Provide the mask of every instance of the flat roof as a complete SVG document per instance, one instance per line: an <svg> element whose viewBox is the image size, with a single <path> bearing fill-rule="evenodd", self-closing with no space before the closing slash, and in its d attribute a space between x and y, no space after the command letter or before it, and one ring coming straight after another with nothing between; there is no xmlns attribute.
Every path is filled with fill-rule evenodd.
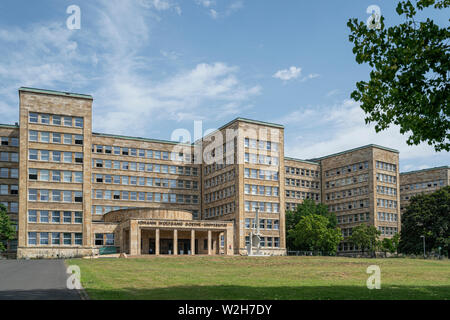
<svg viewBox="0 0 450 320"><path fill-rule="evenodd" d="M18 125L2 124L0 124L0 127L3 128L14 128L18 129L19 127Z"/></svg>
<svg viewBox="0 0 450 320"><path fill-rule="evenodd" d="M311 161L307 160L297 159L298 158L287 157L285 156L284 158L285 160L301 162L309 164L320 165L320 163L318 162Z"/></svg>
<svg viewBox="0 0 450 320"><path fill-rule="evenodd" d="M262 121L251 119L238 117L232 120L219 128L218 130L220 130L230 125L235 122L240 121L254 124L258 124L262 125L275 127L280 128L284 128L284 126L283 125L269 122Z"/></svg>
<svg viewBox="0 0 450 320"><path fill-rule="evenodd" d="M317 158L309 159L307 160L310 161L316 161L344 154L360 150L367 148L377 148L388 151L398 153L400 152L398 150L374 144L370 144L368 145L367 145L351 149L333 154Z"/></svg>
<svg viewBox="0 0 450 320"><path fill-rule="evenodd" d="M450 169L450 166L440 166L438 167L428 168L424 169L411 171L405 172L401 172L400 175L412 174L415 173L429 171L443 169Z"/></svg>
<svg viewBox="0 0 450 320"><path fill-rule="evenodd" d="M21 87L20 89L19 87L19 92L23 91L24 92L29 92L36 93L53 95L78 98L93 100L93 97L90 95L75 93L69 92L65 92L53 90L41 89L37 88Z"/></svg>
<svg viewBox="0 0 450 320"><path fill-rule="evenodd" d="M152 139L140 137L125 136L119 135L100 133L92 132L92 135L101 136L99 137L115 138L129 140L134 140L147 142L156 143L162 143L175 145L179 145L192 146L192 144L188 143L183 143L174 141L166 140Z"/></svg>

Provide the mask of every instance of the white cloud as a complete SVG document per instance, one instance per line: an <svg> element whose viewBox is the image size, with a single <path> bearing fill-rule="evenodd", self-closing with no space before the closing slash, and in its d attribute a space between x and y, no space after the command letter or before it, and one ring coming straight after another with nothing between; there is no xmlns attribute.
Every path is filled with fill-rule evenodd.
<svg viewBox="0 0 450 320"><path fill-rule="evenodd" d="M370 144L376 144L399 150L401 162L405 164L402 170L413 170L431 166L433 161L438 156L440 160L445 159L449 160L449 155L444 153L437 154L432 147L424 143L416 146L410 146L406 144L407 136L401 135L397 125L379 133L375 133L374 124L366 125L364 119L364 113L357 102L345 99L342 103L330 106L310 107L294 111L275 122L285 124L286 145L287 154L298 158L309 159L323 156ZM420 164L422 161L429 164Z"/></svg>
<svg viewBox="0 0 450 320"><path fill-rule="evenodd" d="M217 19L218 15L217 11L213 9L210 9L209 13L210 15L213 19Z"/></svg>
<svg viewBox="0 0 450 320"><path fill-rule="evenodd" d="M286 81L298 78L301 74L302 69L294 66L292 66L288 69L285 69L277 71L273 76L275 78L282 79L280 80Z"/></svg>

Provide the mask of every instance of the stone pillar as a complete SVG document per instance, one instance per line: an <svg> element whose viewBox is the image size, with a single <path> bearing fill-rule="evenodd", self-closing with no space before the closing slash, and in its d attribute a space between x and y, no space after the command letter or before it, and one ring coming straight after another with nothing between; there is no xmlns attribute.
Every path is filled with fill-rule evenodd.
<svg viewBox="0 0 450 320"><path fill-rule="evenodd" d="M142 248L141 237L141 230L138 224L137 229L137 245L136 243L137 249L137 254L140 255L142 254L142 250L141 246Z"/></svg>
<svg viewBox="0 0 450 320"><path fill-rule="evenodd" d="M177 229L174 229L173 234L174 232L173 239L173 245L174 255L178 255L178 234Z"/></svg>
<svg viewBox="0 0 450 320"><path fill-rule="evenodd" d="M227 231L225 231L223 232L224 242L224 255L227 255L228 254L227 251L228 244L227 239Z"/></svg>
<svg viewBox="0 0 450 320"><path fill-rule="evenodd" d="M211 249L211 241L212 239L211 234L211 230L208 230L208 255L211 255L212 251L211 253L212 250Z"/></svg>
<svg viewBox="0 0 450 320"><path fill-rule="evenodd" d="M155 255L159 255L160 253L160 229L155 229Z"/></svg>
<svg viewBox="0 0 450 320"><path fill-rule="evenodd" d="M138 233L139 227L138 229L137 221L133 220L130 220L129 237L129 254L133 256L140 254L141 253L137 250L140 246L140 243L138 246Z"/></svg>
<svg viewBox="0 0 450 320"><path fill-rule="evenodd" d="M195 230L191 230L191 255L195 255Z"/></svg>

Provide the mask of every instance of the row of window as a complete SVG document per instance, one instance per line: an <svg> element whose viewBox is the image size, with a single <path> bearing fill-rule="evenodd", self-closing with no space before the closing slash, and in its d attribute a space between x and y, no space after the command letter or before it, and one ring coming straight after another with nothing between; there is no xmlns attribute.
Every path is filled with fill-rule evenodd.
<svg viewBox="0 0 450 320"><path fill-rule="evenodd" d="M14 152L0 152L0 161L5 162L18 162L19 160L19 154Z"/></svg>
<svg viewBox="0 0 450 320"><path fill-rule="evenodd" d="M277 157L263 155L259 155L251 153L245 153L244 156L244 163L256 164L273 165L278 165L279 163L279 158Z"/></svg>
<svg viewBox="0 0 450 320"><path fill-rule="evenodd" d="M430 188L442 187L445 185L445 181L444 180L440 180L438 181L433 181L429 182L417 183L413 184L405 185L400 186L400 191L407 190L414 190Z"/></svg>
<svg viewBox="0 0 450 320"><path fill-rule="evenodd" d="M82 224L83 220L83 216L82 212L61 211L35 210L28 210L28 223L37 223L50 224L48 223L55 224Z"/></svg>
<svg viewBox="0 0 450 320"><path fill-rule="evenodd" d="M80 246L82 245L82 233L75 233L45 232L39 232L41 233L33 232L28 232L28 245L33 246L39 245L43 246L47 246L51 245L54 246L58 245L71 246L71 245Z"/></svg>
<svg viewBox="0 0 450 320"><path fill-rule="evenodd" d="M363 187L348 189L336 192L327 193L326 196L326 200L332 200L350 197L359 196L363 195L368 194L368 189L370 189L366 186L367 187Z"/></svg>
<svg viewBox="0 0 450 320"><path fill-rule="evenodd" d="M205 201L205 203L210 203L216 201L217 201L231 197L235 194L235 186L233 185L210 193L206 193L204 197Z"/></svg>
<svg viewBox="0 0 450 320"><path fill-rule="evenodd" d="M59 162L68 163L83 164L83 153L70 152L54 151L43 150L29 149L29 160L37 161L54 162L61 163Z"/></svg>
<svg viewBox="0 0 450 320"><path fill-rule="evenodd" d="M330 212L335 212L351 210L365 208L369 207L369 200L367 199L363 199L365 200L360 200L356 201L341 203L329 205L329 208Z"/></svg>
<svg viewBox="0 0 450 320"><path fill-rule="evenodd" d="M279 248L280 244L279 241L279 237L260 237L260 247L267 248ZM249 246L250 244L250 236L245 236L246 246Z"/></svg>
<svg viewBox="0 0 450 320"><path fill-rule="evenodd" d="M233 169L221 174L220 174L214 177L205 180L205 188L215 187L216 186L232 181L234 181L235 175L235 170Z"/></svg>
<svg viewBox="0 0 450 320"><path fill-rule="evenodd" d="M18 195L18 185L0 185L0 195Z"/></svg>
<svg viewBox="0 0 450 320"><path fill-rule="evenodd" d="M379 169L383 169L381 170L396 172L397 170L397 166L394 164L384 162L380 161L376 161L376 168Z"/></svg>
<svg viewBox="0 0 450 320"><path fill-rule="evenodd" d="M108 175L92 174L92 182L95 183L116 184L127 185L143 186L152 187L167 188L176 189L189 189L198 190L198 181L182 180L169 179L157 178L150 178L131 176L116 176Z"/></svg>
<svg viewBox="0 0 450 320"><path fill-rule="evenodd" d="M259 229L266 230L279 230L279 220L269 219L259 219ZM245 228L248 229L256 229L256 219L250 218L245 218Z"/></svg>
<svg viewBox="0 0 450 320"><path fill-rule="evenodd" d="M390 208L397 208L397 201L393 200L390 200L377 198L377 207Z"/></svg>
<svg viewBox="0 0 450 320"><path fill-rule="evenodd" d="M353 214L347 215L341 215L337 216L337 223L340 224L344 224L358 222L365 222L369 221L370 217L370 213L366 212L366 213Z"/></svg>
<svg viewBox="0 0 450 320"><path fill-rule="evenodd" d="M253 169L245 168L244 171L244 178L258 179L263 180L269 180L278 181L279 179L279 175L278 171L263 170L257 169Z"/></svg>
<svg viewBox="0 0 450 320"><path fill-rule="evenodd" d="M266 202L246 201L244 203L244 207L246 212L256 212L257 208L261 213L278 213L279 211L279 203Z"/></svg>
<svg viewBox="0 0 450 320"><path fill-rule="evenodd" d="M82 191L66 191L68 190L60 191L62 190L29 189L28 192L28 201L47 202L53 202L76 203L83 203L83 195Z"/></svg>
<svg viewBox="0 0 450 320"><path fill-rule="evenodd" d="M265 150L269 150L278 151L279 149L279 143L275 142L261 140L246 138L244 140L244 147L256 149Z"/></svg>
<svg viewBox="0 0 450 320"><path fill-rule="evenodd" d="M273 196L278 197L279 195L279 187L275 187L260 185L255 185L245 184L244 187L244 193L247 194L265 196Z"/></svg>
<svg viewBox="0 0 450 320"><path fill-rule="evenodd" d="M30 142L53 143L57 144L76 145L83 145L83 135L78 135L66 134L51 132L35 131L29 130L29 140Z"/></svg>
<svg viewBox="0 0 450 320"><path fill-rule="evenodd" d="M123 210L135 208L137 207L119 206L103 206L95 205L90 209L92 210L91 213L93 215L101 215L106 214L112 211ZM198 211L196 210L192 210L194 220L198 218Z"/></svg>
<svg viewBox="0 0 450 320"><path fill-rule="evenodd" d="M316 181L303 180L297 179L286 178L285 181L285 185L288 186L292 186L308 188L312 188L319 189L320 187L320 182Z"/></svg>
<svg viewBox="0 0 450 320"><path fill-rule="evenodd" d="M96 233L95 236L95 246L114 246L115 244L115 237L114 233L108 233L102 234L104 233Z"/></svg>
<svg viewBox="0 0 450 320"><path fill-rule="evenodd" d="M83 183L83 172L73 171L63 171L55 170L35 169L31 168L28 170L29 174L28 176L30 181L38 181L53 182L76 183Z"/></svg>
<svg viewBox="0 0 450 320"><path fill-rule="evenodd" d="M312 199L318 201L320 200L320 194L317 193L305 192L294 190L285 190L286 199L287 198L292 198L305 200L306 199Z"/></svg>
<svg viewBox="0 0 450 320"><path fill-rule="evenodd" d="M145 172L163 173L181 175L194 176L198 176L198 167L178 166L173 166L157 164L149 163L140 163L123 161L119 161L96 159L92 159L92 168L102 168L120 170L125 170Z"/></svg>
<svg viewBox="0 0 450 320"><path fill-rule="evenodd" d="M190 163L192 162L193 157L190 153L162 151L152 150L147 150L134 148L113 146L101 145L92 145L92 152L94 153L111 155L124 156L128 156L160 160L180 161L184 161Z"/></svg>
<svg viewBox="0 0 450 320"><path fill-rule="evenodd" d="M382 221L397 222L398 220L398 214L394 213L378 212L377 213L378 221Z"/></svg>
<svg viewBox="0 0 450 320"><path fill-rule="evenodd" d="M17 168L0 168L0 178L4 178L9 179L7 178L13 179L17 179L19 174L19 169Z"/></svg>
<svg viewBox="0 0 450 320"><path fill-rule="evenodd" d="M379 226L378 229L381 233L381 235L394 235L398 233L398 228L396 227L391 227Z"/></svg>
<svg viewBox="0 0 450 320"><path fill-rule="evenodd" d="M388 187L382 186L378 186L377 184L377 193L380 194L396 196L397 194L397 189L395 188Z"/></svg>
<svg viewBox="0 0 450 320"><path fill-rule="evenodd" d="M208 208L204 210L205 218L208 218L222 216L228 214L234 213L235 211L235 201L228 203L219 206Z"/></svg>
<svg viewBox="0 0 450 320"><path fill-rule="evenodd" d="M367 182L369 178L369 174L362 174L360 175L347 178L344 178L326 182L326 188L332 188L344 186L354 184L360 183Z"/></svg>
<svg viewBox="0 0 450 320"><path fill-rule="evenodd" d="M11 137L0 137L0 145L3 146L9 146L18 147L19 145L19 138Z"/></svg>
<svg viewBox="0 0 450 320"><path fill-rule="evenodd" d="M105 190L92 190L92 199L112 200L133 201L160 202L170 203L191 204L198 204L199 199L198 195L188 195L167 193L149 192L122 191L121 191Z"/></svg>
<svg viewBox="0 0 450 320"><path fill-rule="evenodd" d="M295 167L293 167L285 166L285 170L286 174L299 175L304 176L319 177L320 175L320 171L313 170Z"/></svg>
<svg viewBox="0 0 450 320"><path fill-rule="evenodd" d="M364 162L356 163L355 164L349 165L342 167L326 171L325 174L326 177L331 177L336 175L336 176L350 173L368 169L368 161Z"/></svg>
<svg viewBox="0 0 450 320"><path fill-rule="evenodd" d="M29 113L29 123L37 123L49 125L62 126L70 127L83 128L83 122L84 124L83 118L79 117L75 117L55 115L43 114L33 113Z"/></svg>
<svg viewBox="0 0 450 320"><path fill-rule="evenodd" d="M377 173L376 176L377 181L387 183L395 184L397 182L397 178L398 177L389 175L378 173Z"/></svg>

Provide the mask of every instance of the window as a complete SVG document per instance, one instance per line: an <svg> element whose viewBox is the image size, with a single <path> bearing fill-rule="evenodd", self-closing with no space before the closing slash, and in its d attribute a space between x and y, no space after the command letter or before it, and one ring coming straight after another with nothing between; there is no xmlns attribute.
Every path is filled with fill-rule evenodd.
<svg viewBox="0 0 450 320"><path fill-rule="evenodd" d="M81 191L75 191L75 202L80 203L84 202L83 201L83 196Z"/></svg>
<svg viewBox="0 0 450 320"><path fill-rule="evenodd" d="M64 211L63 216L63 223L67 224L71 224L72 222L72 213L69 211Z"/></svg>
<svg viewBox="0 0 450 320"><path fill-rule="evenodd" d="M49 233L40 233L40 245L48 245L49 243Z"/></svg>
<svg viewBox="0 0 450 320"><path fill-rule="evenodd" d="M49 181L49 171L47 170L40 170L40 181Z"/></svg>
<svg viewBox="0 0 450 320"><path fill-rule="evenodd" d="M69 203L72 202L72 191L63 191L63 202Z"/></svg>
<svg viewBox="0 0 450 320"><path fill-rule="evenodd" d="M61 143L61 134L59 133L53 133L52 136L52 142L55 143Z"/></svg>
<svg viewBox="0 0 450 320"><path fill-rule="evenodd" d="M29 189L28 192L28 200L31 201L37 201L37 190L35 189Z"/></svg>
<svg viewBox="0 0 450 320"><path fill-rule="evenodd" d="M38 151L33 149L30 149L29 152L29 160L38 160Z"/></svg>
<svg viewBox="0 0 450 320"><path fill-rule="evenodd" d="M52 218L51 222L54 223L58 223L59 225L60 221L60 211L52 211Z"/></svg>
<svg viewBox="0 0 450 320"><path fill-rule="evenodd" d="M83 145L83 136L81 135L75 135L75 144L79 145Z"/></svg>
<svg viewBox="0 0 450 320"><path fill-rule="evenodd" d="M103 246L103 238L104 238L103 234L95 234L95 245L98 246Z"/></svg>
<svg viewBox="0 0 450 320"><path fill-rule="evenodd" d="M58 232L52 232L52 245L60 245L60 233Z"/></svg>
<svg viewBox="0 0 450 320"><path fill-rule="evenodd" d="M29 210L28 213L28 222L31 223L37 223L37 211L35 210Z"/></svg>
<svg viewBox="0 0 450 320"><path fill-rule="evenodd" d="M75 163L83 163L83 153L75 153Z"/></svg>
<svg viewBox="0 0 450 320"><path fill-rule="evenodd" d="M37 142L38 140L38 132L36 131L29 131L29 141L33 142Z"/></svg>
<svg viewBox="0 0 450 320"><path fill-rule="evenodd" d="M75 245L82 245L82 233L75 233Z"/></svg>
<svg viewBox="0 0 450 320"><path fill-rule="evenodd" d="M72 117L65 117L63 118L64 124L64 126L67 126L71 127L72 125Z"/></svg>
<svg viewBox="0 0 450 320"><path fill-rule="evenodd" d="M82 128L83 126L83 118L75 118L75 127L77 127Z"/></svg>
<svg viewBox="0 0 450 320"><path fill-rule="evenodd" d="M61 116L53 115L52 117L52 121L53 125L61 125Z"/></svg>
<svg viewBox="0 0 450 320"><path fill-rule="evenodd" d="M82 224L83 219L82 214L82 212L75 212L74 217L75 222L73 223L78 224Z"/></svg>
<svg viewBox="0 0 450 320"><path fill-rule="evenodd" d="M29 122L32 123L38 123L38 114L34 113L30 113L29 116Z"/></svg>
<svg viewBox="0 0 450 320"><path fill-rule="evenodd" d="M106 244L104 245L109 246L114 246L114 234L106 234Z"/></svg>
<svg viewBox="0 0 450 320"><path fill-rule="evenodd" d="M61 180L61 172L59 171L52 171L52 181L55 182L60 182Z"/></svg>
<svg viewBox="0 0 450 320"><path fill-rule="evenodd" d="M40 142L47 143L49 143L50 139L50 133L48 132L41 132L40 135Z"/></svg>
<svg viewBox="0 0 450 320"><path fill-rule="evenodd" d="M40 223L49 223L49 212L47 211L40 211Z"/></svg>
<svg viewBox="0 0 450 320"><path fill-rule="evenodd" d="M66 245L72 245L72 237L71 233L64 233L63 236L63 244Z"/></svg>
<svg viewBox="0 0 450 320"><path fill-rule="evenodd" d="M43 202L48 202L49 198L49 195L48 190L40 190L40 201Z"/></svg>
<svg viewBox="0 0 450 320"><path fill-rule="evenodd" d="M64 134L63 139L63 143L66 144L72 144L72 135L70 134Z"/></svg>
<svg viewBox="0 0 450 320"><path fill-rule="evenodd" d="M35 232L29 232L28 235L28 245L36 245L37 243L37 233Z"/></svg>
<svg viewBox="0 0 450 320"><path fill-rule="evenodd" d="M82 183L83 181L83 172L74 172L74 178L75 176L74 182L77 183Z"/></svg>
<svg viewBox="0 0 450 320"><path fill-rule="evenodd" d="M41 150L40 153L40 160L43 161L47 161L48 163L49 159L49 151L45 150Z"/></svg>

